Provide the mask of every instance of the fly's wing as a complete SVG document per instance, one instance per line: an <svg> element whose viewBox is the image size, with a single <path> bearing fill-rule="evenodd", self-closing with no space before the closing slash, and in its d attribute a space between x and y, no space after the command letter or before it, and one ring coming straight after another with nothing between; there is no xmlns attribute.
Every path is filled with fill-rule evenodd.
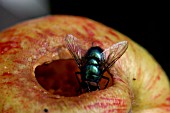
<svg viewBox="0 0 170 113"><path fill-rule="evenodd" d="M123 41L119 42L115 44L114 44L110 47L109 48L104 50L101 54L102 55L104 59L103 60L103 70L105 71L111 67L124 53L128 47L128 45L127 41Z"/></svg>
<svg viewBox="0 0 170 113"><path fill-rule="evenodd" d="M65 38L66 45L68 49L76 61L76 62L80 68L81 64L82 66L82 57L84 56L85 52L86 51L82 49L80 45L81 43L77 38L70 34L68 34Z"/></svg>

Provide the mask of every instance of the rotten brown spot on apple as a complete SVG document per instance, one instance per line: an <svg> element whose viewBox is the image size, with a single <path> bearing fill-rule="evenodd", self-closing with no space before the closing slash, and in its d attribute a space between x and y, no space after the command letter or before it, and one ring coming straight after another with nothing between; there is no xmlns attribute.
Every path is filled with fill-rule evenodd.
<svg viewBox="0 0 170 113"><path fill-rule="evenodd" d="M73 96L77 96L80 95L80 92L78 91L80 87L80 86L76 78L75 72L79 72L80 71L75 61L76 60L70 59L65 60L59 59L61 60L57 60L50 62L52 63L45 63L41 65L36 67L35 72L35 76L39 84L45 89L49 92L55 95L59 95L69 97ZM100 83L101 89L104 89L104 87L107 81L102 79L101 79ZM109 77L110 81L108 85L108 87L112 85L113 83L113 82L109 74L107 73L106 73L103 75ZM81 75L80 78L78 79L81 79Z"/></svg>
<svg viewBox="0 0 170 113"><path fill-rule="evenodd" d="M134 82L136 79L137 78L133 78Z"/></svg>

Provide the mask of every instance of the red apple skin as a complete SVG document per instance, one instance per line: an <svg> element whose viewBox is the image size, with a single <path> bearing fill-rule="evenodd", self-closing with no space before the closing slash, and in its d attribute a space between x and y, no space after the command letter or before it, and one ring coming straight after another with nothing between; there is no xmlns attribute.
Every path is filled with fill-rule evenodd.
<svg viewBox="0 0 170 113"><path fill-rule="evenodd" d="M149 53L142 47L133 41L131 39L115 30L95 21L83 17L63 15L59 15L55 16L47 16L21 23L4 30L0 34L0 113L44 113L47 108L49 113L82 113L109 113L113 112L118 113L129 113L131 108L133 113L170 113L170 85L167 76L161 67ZM115 63L114 67L112 67L111 72L114 76L114 84L106 89L89 93L85 93L79 96L71 97L66 97L58 95L54 95L42 88L35 77L34 71L37 66L46 62L50 62L54 60L73 58L65 47L63 39L67 34L72 34L81 40L85 40L90 42L94 41L104 49L109 47L115 43L124 40L128 41L128 48L124 55ZM86 48L90 48L89 44Z"/></svg>

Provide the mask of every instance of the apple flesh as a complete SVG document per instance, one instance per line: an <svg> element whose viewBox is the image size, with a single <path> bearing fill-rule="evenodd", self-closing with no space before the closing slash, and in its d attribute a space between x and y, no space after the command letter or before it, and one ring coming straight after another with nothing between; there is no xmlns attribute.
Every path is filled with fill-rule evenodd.
<svg viewBox="0 0 170 113"><path fill-rule="evenodd" d="M48 16L24 22L11 27L5 30L0 33L0 112L5 113L7 112L12 113L28 112L32 113L47 112L53 113L60 112L78 113L83 112L109 113L113 112L122 113L127 113L132 111L134 113L170 113L170 85L167 76L159 64L155 60L146 50L126 36L113 29L87 18L74 16L60 15L56 16ZM117 61L110 71L113 76L113 80L110 80L109 86L105 89L88 93L78 94L77 90L79 86L74 74L78 69L74 60L65 46L63 39L67 34L71 34L83 41L95 42L104 49L109 47L113 44L123 40L128 41L128 48L124 55ZM103 87L106 81L101 81L101 86ZM85 45L87 50L92 45ZM104 75L108 76L108 72Z"/></svg>

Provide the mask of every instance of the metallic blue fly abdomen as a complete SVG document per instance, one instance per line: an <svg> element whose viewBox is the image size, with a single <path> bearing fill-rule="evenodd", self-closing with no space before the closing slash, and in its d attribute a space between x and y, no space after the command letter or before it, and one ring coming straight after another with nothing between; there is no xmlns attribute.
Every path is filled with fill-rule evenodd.
<svg viewBox="0 0 170 113"><path fill-rule="evenodd" d="M89 61L88 59L87 65L98 65L100 63L98 62L94 59L90 59Z"/></svg>
<svg viewBox="0 0 170 113"><path fill-rule="evenodd" d="M85 76L87 80L89 80L94 81L98 79L100 75L100 71L97 66L91 65L87 65L85 68L85 72L86 76Z"/></svg>

